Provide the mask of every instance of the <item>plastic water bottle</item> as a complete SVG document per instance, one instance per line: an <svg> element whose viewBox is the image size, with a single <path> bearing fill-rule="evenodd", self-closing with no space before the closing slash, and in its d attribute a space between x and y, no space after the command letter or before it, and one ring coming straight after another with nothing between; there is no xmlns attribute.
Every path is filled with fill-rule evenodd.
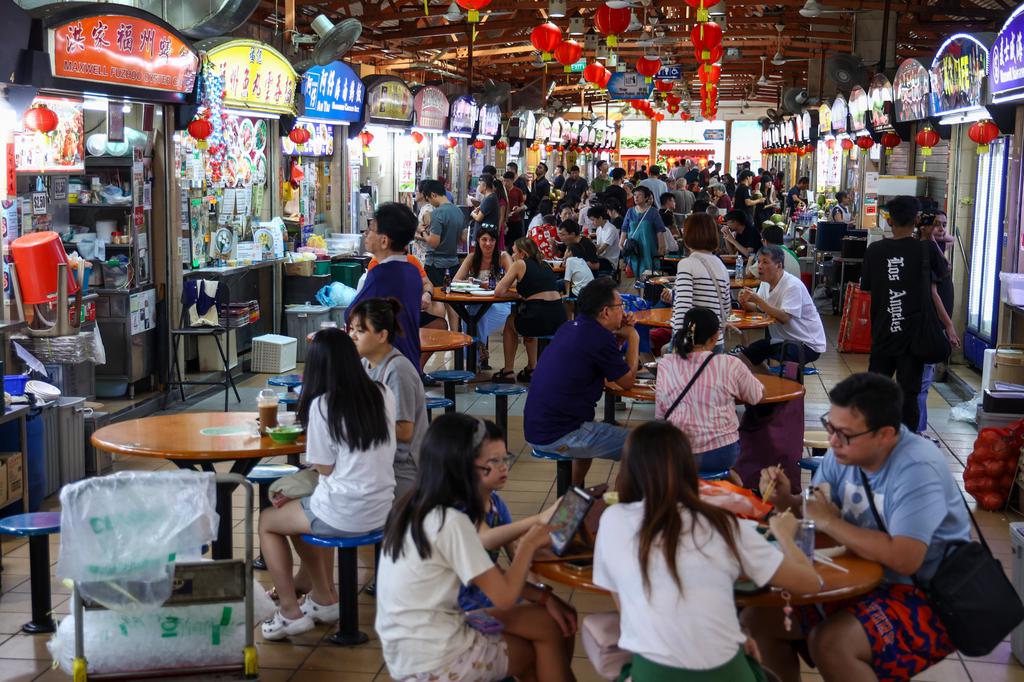
<svg viewBox="0 0 1024 682"><path fill-rule="evenodd" d="M742 254L738 254L736 260L735 267L735 271L734 275L737 280L743 279L744 273L744 259Z"/></svg>
<svg viewBox="0 0 1024 682"><path fill-rule="evenodd" d="M451 279L450 274L446 273L444 276L442 288L445 293L450 292L451 286Z"/></svg>
<svg viewBox="0 0 1024 682"><path fill-rule="evenodd" d="M488 281L488 289L492 291L496 288L496 279L493 270L490 274Z"/></svg>

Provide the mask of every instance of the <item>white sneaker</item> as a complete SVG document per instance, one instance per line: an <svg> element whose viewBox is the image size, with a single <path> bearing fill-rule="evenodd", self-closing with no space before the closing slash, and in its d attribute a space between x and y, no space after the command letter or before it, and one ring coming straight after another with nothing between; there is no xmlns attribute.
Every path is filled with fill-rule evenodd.
<svg viewBox="0 0 1024 682"><path fill-rule="evenodd" d="M261 624L261 631L265 640L275 641L301 634L312 630L316 627L313 619L304 613L301 618L292 620L286 619L278 609L272 617Z"/></svg>
<svg viewBox="0 0 1024 682"><path fill-rule="evenodd" d="M310 617L316 623L333 623L339 620L339 602L327 606L316 603L312 598L310 594L307 594L300 607L304 615Z"/></svg>

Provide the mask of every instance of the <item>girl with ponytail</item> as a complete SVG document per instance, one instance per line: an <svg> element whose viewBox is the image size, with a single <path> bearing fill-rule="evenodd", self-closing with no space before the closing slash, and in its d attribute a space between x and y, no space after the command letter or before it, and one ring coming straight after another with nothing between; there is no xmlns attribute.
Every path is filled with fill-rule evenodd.
<svg viewBox="0 0 1024 682"><path fill-rule="evenodd" d="M735 406L737 398L746 404L756 404L762 399L764 386L740 359L734 356L713 353L721 334L719 314L707 308L695 307L687 311L672 343L673 352L662 358L658 368L656 387L656 418L669 421L688 436L701 474L717 473L731 468L739 454L738 418Z"/></svg>

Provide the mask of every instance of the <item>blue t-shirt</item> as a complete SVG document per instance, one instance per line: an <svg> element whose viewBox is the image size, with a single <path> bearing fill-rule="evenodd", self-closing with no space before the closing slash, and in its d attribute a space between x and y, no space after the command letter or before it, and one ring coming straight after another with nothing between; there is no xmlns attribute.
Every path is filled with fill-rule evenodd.
<svg viewBox="0 0 1024 682"><path fill-rule="evenodd" d="M604 391L604 380L615 381L628 373L629 369L615 336L591 317L580 315L575 319L561 325L541 357L533 374L524 412L525 437L527 442L536 445L549 444L578 429L585 423L594 421L596 404Z"/></svg>
<svg viewBox="0 0 1024 682"><path fill-rule="evenodd" d="M402 306L399 318L401 330L394 342L394 346L400 350L413 364L415 368L420 369L420 344L419 335L421 298L423 291L423 282L418 269L406 260L406 256L397 256L382 261L367 273L364 283L345 313L346 322L349 322L349 313L359 301L374 298L385 298L392 297L398 299Z"/></svg>
<svg viewBox="0 0 1024 682"><path fill-rule="evenodd" d="M492 608L493 604L490 600L478 586L472 584L461 586L458 599L460 607L464 611L470 611L488 608ZM485 515L485 522L489 529L512 523L512 516L507 506L497 492L490 493L491 510ZM493 561L497 562L500 550L488 551Z"/></svg>
<svg viewBox="0 0 1024 682"><path fill-rule="evenodd" d="M970 523L966 508L943 455L934 443L911 432L903 425L898 443L881 469L873 473L866 472L876 505L890 536L910 537L929 546L924 561L916 576L926 581L934 575L949 543L969 541ZM839 464L830 449L813 478L813 484L828 482L831 486L832 501L841 509L843 519L859 527L879 530L865 493L858 467ZM885 580L891 583L912 583L910 576L902 576L886 569Z"/></svg>

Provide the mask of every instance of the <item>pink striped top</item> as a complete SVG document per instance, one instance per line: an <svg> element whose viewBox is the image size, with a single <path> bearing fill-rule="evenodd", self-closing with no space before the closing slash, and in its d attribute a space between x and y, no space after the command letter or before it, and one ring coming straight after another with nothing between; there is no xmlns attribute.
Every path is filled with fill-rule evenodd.
<svg viewBox="0 0 1024 682"><path fill-rule="evenodd" d="M735 402L737 398L748 404L757 404L763 396L764 386L738 357L722 354L711 360L690 390L671 415L669 421L687 434L694 454L702 453L737 442L739 421L736 413ZM675 354L664 355L658 366L656 386L656 418L662 418L707 357L708 351L698 351L688 355L685 359Z"/></svg>

